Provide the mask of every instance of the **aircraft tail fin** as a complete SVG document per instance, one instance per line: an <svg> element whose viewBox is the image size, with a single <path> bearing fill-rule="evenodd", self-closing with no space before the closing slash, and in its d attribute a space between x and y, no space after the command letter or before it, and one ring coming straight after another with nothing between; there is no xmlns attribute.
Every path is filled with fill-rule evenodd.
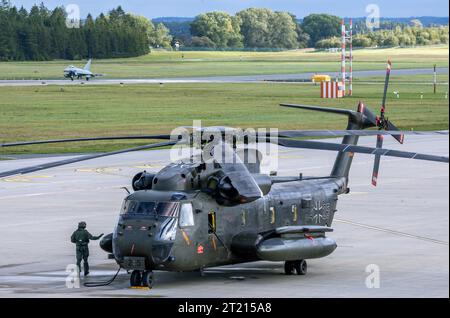
<svg viewBox="0 0 450 318"><path fill-rule="evenodd" d="M85 66L82 68L85 70L90 71L92 59L89 59Z"/></svg>

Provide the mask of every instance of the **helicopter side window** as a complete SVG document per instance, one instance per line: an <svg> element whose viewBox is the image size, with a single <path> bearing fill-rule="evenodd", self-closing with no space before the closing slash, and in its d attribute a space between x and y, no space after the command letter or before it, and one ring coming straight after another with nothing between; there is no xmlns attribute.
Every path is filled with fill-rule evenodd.
<svg viewBox="0 0 450 318"><path fill-rule="evenodd" d="M139 209L139 202L130 200L126 200L123 205L122 212L124 214L134 214L141 213L142 210Z"/></svg>
<svg viewBox="0 0 450 318"><path fill-rule="evenodd" d="M155 203L153 202L136 202L137 204L134 211L135 214L153 214L154 212L155 207Z"/></svg>
<svg viewBox="0 0 450 318"><path fill-rule="evenodd" d="M185 203L181 205L179 221L179 226L181 227L185 227L194 226L194 220L192 204L190 203Z"/></svg>
<svg viewBox="0 0 450 318"><path fill-rule="evenodd" d="M177 202L145 202L130 200L126 200L123 205L121 212L122 214L143 215L155 215L169 217L177 217L180 204Z"/></svg>

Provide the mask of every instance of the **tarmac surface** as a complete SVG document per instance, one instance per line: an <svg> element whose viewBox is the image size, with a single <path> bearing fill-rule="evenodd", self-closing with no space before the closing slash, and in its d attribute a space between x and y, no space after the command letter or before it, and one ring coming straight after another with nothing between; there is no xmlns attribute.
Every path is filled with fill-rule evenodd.
<svg viewBox="0 0 450 318"><path fill-rule="evenodd" d="M328 234L337 241L338 247L334 253L325 258L308 261L309 268L307 276L284 276L282 262L259 262L207 269L202 277L199 273L185 273L155 272L155 286L152 290L129 289L129 275L122 271L110 286L90 288L66 288L66 267L74 262L75 247L70 242L70 236L79 221L86 220L91 234L109 233L113 230L125 191L120 187L129 186L133 175L141 170L158 171L168 162L168 149L132 153L102 158L20 176L0 179L0 230L3 236L0 251L0 297L267 297L449 297L449 164L394 158L382 158L379 185L376 189L370 185L373 157L356 154L350 177L351 194L340 196L333 232ZM331 152L312 150L296 150L280 148L278 175L326 175L331 169L335 155ZM385 138L385 148L397 149L449 156L449 136L407 136L405 144L400 146L393 138ZM117 271L117 264L107 258L96 242L90 244L91 276L81 281L106 281ZM29 159L0 161L0 171L61 159L53 157L38 157ZM366 284L371 270L379 274L379 288L368 288ZM361 145L375 146L376 139L361 138Z"/></svg>
<svg viewBox="0 0 450 318"><path fill-rule="evenodd" d="M108 85L113 84L117 85L134 84L152 84L175 83L243 83L269 81L293 81L310 80L314 73L300 73L298 74L281 74L259 75L229 76L193 77L165 78L131 79L115 79L104 77L97 77L89 81L81 80L76 80L72 81L68 79L38 80L0 80L0 86L30 86L53 85ZM427 69L397 69L392 71L392 75L408 75L433 74L432 68ZM384 76L386 70L371 70L369 71L354 71L353 75L355 79L359 77ZM437 71L440 74L448 74L448 68L438 68ZM340 73L334 72L325 72L333 78L339 76Z"/></svg>

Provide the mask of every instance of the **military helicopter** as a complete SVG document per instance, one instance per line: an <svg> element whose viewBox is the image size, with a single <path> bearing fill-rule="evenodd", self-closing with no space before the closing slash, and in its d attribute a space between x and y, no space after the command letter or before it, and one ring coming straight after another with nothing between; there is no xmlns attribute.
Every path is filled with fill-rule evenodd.
<svg viewBox="0 0 450 318"><path fill-rule="evenodd" d="M251 132L236 135L234 129L223 127L206 127L187 134L163 135L121 136L32 141L1 144L1 147L80 141L151 139L164 141L147 145L99 154L88 155L4 172L0 172L0 178L17 174L22 174L92 159L129 152L185 144L191 146L195 138L200 140L200 154L194 153L189 158L171 163L157 173L141 172L132 177L132 187L134 191L125 197L115 229L101 240L100 245L119 265L130 273L130 286L154 286L153 270L178 271L197 271L209 267L262 260L273 261L283 261L285 274L305 275L307 271L307 259L320 258L331 254L337 247L336 242L325 234L333 231L332 224L339 195L349 193L349 173L354 155L358 153L374 155L376 157L372 183L376 185L380 156L387 156L448 163L448 157L392 150L381 148L382 136L390 135L402 143L406 134L449 134L445 132L400 131L385 117L387 88L390 70L389 65L380 116L376 115L360 101L357 111L304 105L280 104L285 107L343 115L347 117L347 130L301 130L279 131L275 134ZM294 148L338 151L334 165L329 175L318 177L305 177L301 175L289 177L263 174L260 170L261 159L260 152L251 148L252 144L265 143ZM344 136L341 144L326 142L294 139L308 136ZM377 148L356 145L360 136L377 136ZM374 127L379 130L364 130Z"/></svg>

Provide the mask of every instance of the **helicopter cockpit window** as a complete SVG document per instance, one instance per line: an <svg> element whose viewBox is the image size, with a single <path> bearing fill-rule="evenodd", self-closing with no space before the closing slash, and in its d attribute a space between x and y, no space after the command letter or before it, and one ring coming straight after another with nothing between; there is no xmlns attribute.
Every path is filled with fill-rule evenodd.
<svg viewBox="0 0 450 318"><path fill-rule="evenodd" d="M160 216L173 217L177 217L178 215L179 208L180 204L179 202L158 202L156 206L156 213Z"/></svg>
<svg viewBox="0 0 450 318"><path fill-rule="evenodd" d="M180 206L179 202L145 202L129 200L126 200L123 205L122 210L122 214L137 215L155 215L169 217L178 217L179 206Z"/></svg>
<svg viewBox="0 0 450 318"><path fill-rule="evenodd" d="M179 220L179 225L180 227L184 227L193 226L194 224L194 220L192 204L190 203L185 203L181 205Z"/></svg>

